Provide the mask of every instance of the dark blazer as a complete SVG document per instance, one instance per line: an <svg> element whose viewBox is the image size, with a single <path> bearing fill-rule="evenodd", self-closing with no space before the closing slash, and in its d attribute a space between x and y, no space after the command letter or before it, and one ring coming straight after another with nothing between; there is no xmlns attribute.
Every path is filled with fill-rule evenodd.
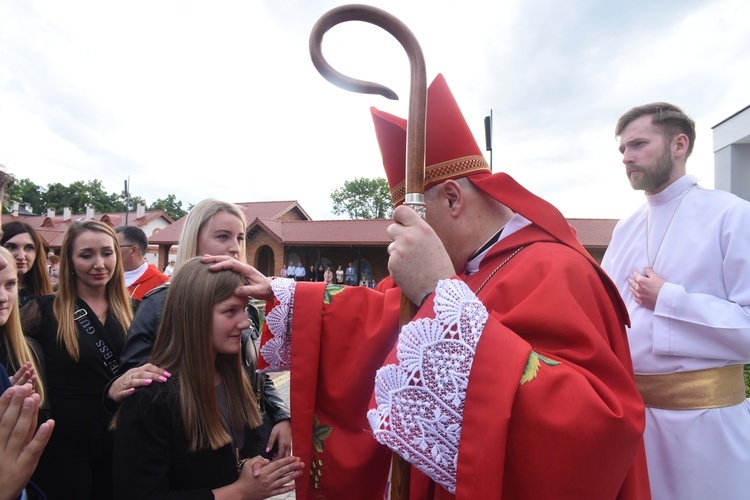
<svg viewBox="0 0 750 500"><path fill-rule="evenodd" d="M234 450L230 443L218 450L204 449L190 453L181 415L180 403L176 388L177 376L173 376L168 382L139 389L123 401L119 410L113 458L113 471L115 498L124 500L137 499L160 499L209 500L213 499L212 489L230 484L238 479ZM240 458L248 458L257 455L257 444L248 438L246 444L240 452Z"/></svg>

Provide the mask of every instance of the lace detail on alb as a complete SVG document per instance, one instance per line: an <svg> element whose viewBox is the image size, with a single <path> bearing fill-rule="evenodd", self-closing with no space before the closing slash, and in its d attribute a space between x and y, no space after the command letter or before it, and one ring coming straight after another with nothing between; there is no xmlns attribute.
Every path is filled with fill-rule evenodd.
<svg viewBox="0 0 750 500"><path fill-rule="evenodd" d="M421 319L405 325L400 333L397 354L399 365L387 365L377 371L375 383L375 397L378 408L368 411L368 419L376 439L396 452L450 492L455 494L458 453L467 385L476 347L488 317L486 308L464 282L457 280L441 280L437 285L434 303L435 319Z"/></svg>
<svg viewBox="0 0 750 500"><path fill-rule="evenodd" d="M278 278L271 281L271 288L276 298L280 303L264 318L273 337L262 346L259 352L269 366L259 372L265 373L290 370L291 356L291 321L295 288L295 280L286 278Z"/></svg>

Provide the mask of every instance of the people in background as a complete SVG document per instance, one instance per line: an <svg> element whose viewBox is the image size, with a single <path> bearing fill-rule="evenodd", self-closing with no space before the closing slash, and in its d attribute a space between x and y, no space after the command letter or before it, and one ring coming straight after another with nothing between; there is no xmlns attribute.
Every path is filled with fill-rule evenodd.
<svg viewBox="0 0 750 500"><path fill-rule="evenodd" d="M32 298L53 293L53 289L48 270L46 256L46 250L42 239L34 228L23 222L15 221L4 224L2 230L3 235L0 239L0 244L9 250L13 256L18 273L19 307L22 307Z"/></svg>
<svg viewBox="0 0 750 500"><path fill-rule="evenodd" d="M325 280L326 284L331 284L333 280L333 273L330 265L327 266L323 276L323 280L324 282Z"/></svg>
<svg viewBox="0 0 750 500"><path fill-rule="evenodd" d="M347 267L345 272L345 276L346 284L347 285L353 286L357 284L356 271L351 262L350 262Z"/></svg>
<svg viewBox="0 0 750 500"><path fill-rule="evenodd" d="M143 230L135 226L120 226L115 229L119 241L125 275L125 283L131 298L141 301L145 294L169 280L169 276L160 272L156 266L147 262L146 257L148 242L147 236Z"/></svg>
<svg viewBox="0 0 750 500"><path fill-rule="evenodd" d="M344 270L343 270L341 265L340 264L337 268L336 273L336 283L339 284L344 284Z"/></svg>
<svg viewBox="0 0 750 500"><path fill-rule="evenodd" d="M59 287L59 279L60 261L59 256L54 254L48 259L48 263L49 271L50 281L52 285L53 292L57 291Z"/></svg>
<svg viewBox="0 0 750 500"><path fill-rule="evenodd" d="M166 276L170 277L173 275L175 262L174 260L170 260L165 268L164 273Z"/></svg>
<svg viewBox="0 0 750 500"><path fill-rule="evenodd" d="M300 262L295 269L295 272L294 277L295 281L304 281L306 277L306 272L304 267L303 267Z"/></svg>

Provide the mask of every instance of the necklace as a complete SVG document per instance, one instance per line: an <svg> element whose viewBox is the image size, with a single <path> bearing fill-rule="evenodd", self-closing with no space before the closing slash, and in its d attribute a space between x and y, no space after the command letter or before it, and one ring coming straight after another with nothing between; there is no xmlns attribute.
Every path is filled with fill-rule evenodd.
<svg viewBox="0 0 750 500"><path fill-rule="evenodd" d="M656 249L653 259L651 259L649 245L649 227L650 211L647 216L646 225L646 250L648 267L653 268L653 263L655 263L662 245L673 220L682 202L689 193L697 184L695 182L685 193L680 199L675 208L669 220L662 236Z"/></svg>
<svg viewBox="0 0 750 500"><path fill-rule="evenodd" d="M506 264L516 255L524 248L524 246L520 246L509 256L495 268L478 288L474 294L478 296L480 291L484 288L497 271L503 267Z"/></svg>

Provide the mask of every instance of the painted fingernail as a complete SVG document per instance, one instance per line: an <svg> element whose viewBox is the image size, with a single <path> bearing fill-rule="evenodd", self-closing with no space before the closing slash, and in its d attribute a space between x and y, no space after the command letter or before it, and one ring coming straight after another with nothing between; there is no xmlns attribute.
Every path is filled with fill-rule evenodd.
<svg viewBox="0 0 750 500"><path fill-rule="evenodd" d="M161 382L166 382L168 379L167 378L163 376L159 376L158 379Z"/></svg>
<svg viewBox="0 0 750 500"><path fill-rule="evenodd" d="M146 379L145 378L144 383L147 385L151 384L153 380L151 379Z"/></svg>
<svg viewBox="0 0 750 500"><path fill-rule="evenodd" d="M267 447L265 450L266 454L267 453L270 451L270 447Z"/></svg>
<svg viewBox="0 0 750 500"><path fill-rule="evenodd" d="M164 371L163 374L163 376L170 377L171 377L171 373L170 373L166 371Z"/></svg>

